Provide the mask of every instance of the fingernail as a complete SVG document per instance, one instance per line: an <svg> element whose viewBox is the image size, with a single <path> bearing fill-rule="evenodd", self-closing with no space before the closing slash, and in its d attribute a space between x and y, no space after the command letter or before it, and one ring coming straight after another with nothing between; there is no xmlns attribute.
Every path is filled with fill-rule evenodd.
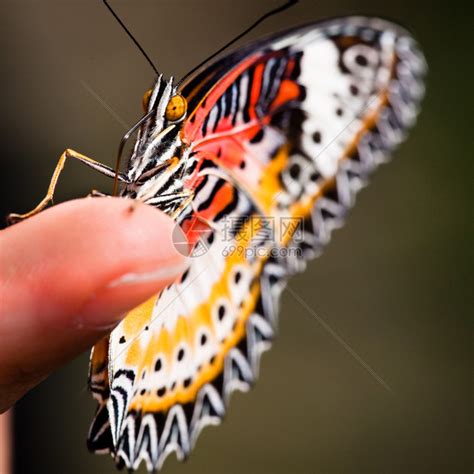
<svg viewBox="0 0 474 474"><path fill-rule="evenodd" d="M110 282L106 288L113 288L133 284L167 280L177 276L185 270L188 264L185 261L177 265L168 267L162 267L151 271L140 273L133 272L127 273Z"/></svg>

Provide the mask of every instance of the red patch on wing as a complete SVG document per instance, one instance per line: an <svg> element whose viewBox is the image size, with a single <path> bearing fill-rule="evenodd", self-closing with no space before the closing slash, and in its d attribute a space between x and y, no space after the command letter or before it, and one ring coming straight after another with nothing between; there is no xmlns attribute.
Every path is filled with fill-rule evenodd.
<svg viewBox="0 0 474 474"><path fill-rule="evenodd" d="M183 128L184 135L189 142L202 138L202 126L205 119L208 114L222 95L232 84L241 73L242 73L258 60L262 56L259 54L254 54L243 61L213 87L211 91L194 111L190 115ZM232 124L228 127L232 129Z"/></svg>

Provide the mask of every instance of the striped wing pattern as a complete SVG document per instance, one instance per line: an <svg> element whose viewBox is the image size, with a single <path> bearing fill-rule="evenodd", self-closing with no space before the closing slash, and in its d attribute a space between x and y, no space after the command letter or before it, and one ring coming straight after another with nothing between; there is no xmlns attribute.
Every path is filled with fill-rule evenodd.
<svg viewBox="0 0 474 474"><path fill-rule="evenodd" d="M179 459L187 458L204 426L219 424L226 411L230 394L236 389L247 391L257 378L260 354L269 348L276 332L279 296L289 275L304 269L307 260L319 254L334 229L341 226L358 190L365 185L370 174L404 138L405 131L413 125L423 93L424 58L406 31L378 19L346 18L295 29L236 51L205 68L182 86L182 93L188 100L190 113L182 130L182 142L189 144L185 186L194 191L194 200L177 219L194 246L190 269L172 285L131 312L109 338L93 350L89 383L99 406L89 434L89 448L97 452L110 452L119 464L135 470L143 460L150 471L160 469L167 455L175 451Z"/></svg>

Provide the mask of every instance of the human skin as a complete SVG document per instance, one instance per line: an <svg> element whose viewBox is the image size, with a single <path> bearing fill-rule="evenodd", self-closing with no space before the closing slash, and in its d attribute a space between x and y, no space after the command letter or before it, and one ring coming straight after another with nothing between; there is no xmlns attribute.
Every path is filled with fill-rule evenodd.
<svg viewBox="0 0 474 474"><path fill-rule="evenodd" d="M172 239L175 223L162 212L140 203L119 198L86 198L58 205L0 232L0 365L0 412L5 411L27 392L53 371L87 349L111 331L127 311L144 301L174 280L187 267L187 259L175 249Z"/></svg>
<svg viewBox="0 0 474 474"><path fill-rule="evenodd" d="M0 473L7 474L11 473L11 451L10 429L11 423L11 411L0 415Z"/></svg>

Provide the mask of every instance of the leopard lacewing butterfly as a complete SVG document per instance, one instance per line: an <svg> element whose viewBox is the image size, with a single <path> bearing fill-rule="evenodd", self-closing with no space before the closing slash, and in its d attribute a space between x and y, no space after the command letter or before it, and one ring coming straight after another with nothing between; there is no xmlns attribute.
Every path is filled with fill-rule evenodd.
<svg viewBox="0 0 474 474"><path fill-rule="evenodd" d="M91 352L89 386L99 406L87 437L90 451L112 454L118 466L137 469L143 460L149 471L159 470L171 451L181 460L188 456L204 426L219 424L227 409L230 395L235 389L247 391L257 378L261 353L270 347L276 332L279 296L289 276L305 268L306 261L318 255L330 238L332 230L341 226L357 192L366 184L370 174L400 144L415 121L424 91L425 59L409 33L395 24L375 18L345 17L297 27L254 42L205 63L178 84L159 75L153 87L144 97L145 114L125 171L117 174L122 198L139 199L170 214L186 233L193 251L188 270L170 286L130 312L109 336L97 344ZM115 172L80 155L79 159L113 177Z"/></svg>

